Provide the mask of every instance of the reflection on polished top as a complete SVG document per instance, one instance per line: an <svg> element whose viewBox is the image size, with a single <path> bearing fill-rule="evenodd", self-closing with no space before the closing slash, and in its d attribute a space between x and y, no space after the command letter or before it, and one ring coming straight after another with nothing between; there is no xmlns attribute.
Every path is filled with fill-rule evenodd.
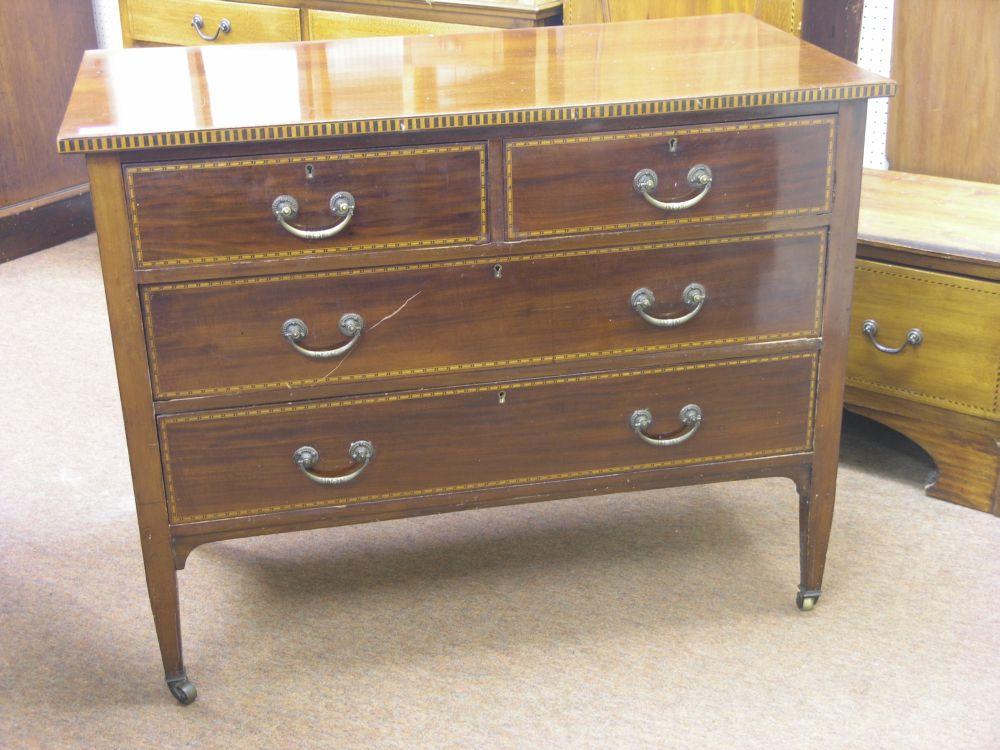
<svg viewBox="0 0 1000 750"><path fill-rule="evenodd" d="M638 115L875 97L893 94L891 82L744 14L515 30L440 36L386 37L282 44L91 51L84 58L58 139L59 150L69 152L106 151L212 143L243 142L355 134Z"/></svg>

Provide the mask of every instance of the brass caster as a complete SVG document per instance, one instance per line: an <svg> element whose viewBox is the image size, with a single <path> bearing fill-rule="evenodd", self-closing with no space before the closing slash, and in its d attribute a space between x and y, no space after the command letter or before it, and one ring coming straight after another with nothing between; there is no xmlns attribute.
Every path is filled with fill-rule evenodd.
<svg viewBox="0 0 1000 750"><path fill-rule="evenodd" d="M820 591L804 591L800 590L797 594L796 599L796 606L802 611L810 611L815 607L820 595Z"/></svg>
<svg viewBox="0 0 1000 750"><path fill-rule="evenodd" d="M182 705L189 705L195 701L197 697L197 691L193 683L184 676L167 680L167 684L170 691L177 701Z"/></svg>

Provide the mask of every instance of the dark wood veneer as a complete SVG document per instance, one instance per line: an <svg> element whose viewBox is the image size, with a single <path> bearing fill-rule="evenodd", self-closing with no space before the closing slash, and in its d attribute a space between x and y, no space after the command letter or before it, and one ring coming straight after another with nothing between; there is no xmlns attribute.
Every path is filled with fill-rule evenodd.
<svg viewBox="0 0 1000 750"><path fill-rule="evenodd" d="M649 226L828 212L831 205L835 117L819 117L703 125L686 127L507 141L506 148L508 237L518 238ZM656 171L659 183L653 194L660 201L680 201L699 192L687 184L688 170L701 163L711 168L714 180L707 197L690 209L668 213L649 205L634 189L633 178L641 169Z"/></svg>
<svg viewBox="0 0 1000 750"><path fill-rule="evenodd" d="M811 450L814 356L801 354L527 381L259 408L163 417L159 420L172 523L373 501L532 482ZM312 483L293 463L292 454L303 445L317 447L322 458L316 472L342 473L352 467L346 449L355 440L369 440L375 445L376 457L353 483L331 488ZM685 432L677 417L680 408L690 403L698 404L704 415L700 428L687 442L668 448L645 445L631 430L628 417L637 409L650 409L655 417L651 431L661 436Z"/></svg>
<svg viewBox="0 0 1000 750"><path fill-rule="evenodd" d="M249 68L224 49L213 50L213 76L206 76L202 50L158 51L141 88L123 89L108 67L148 63L142 50L88 55L59 140L63 151L92 151L88 158L148 587L166 678L182 703L192 698L181 652L176 572L192 548L207 541L507 503L764 476L790 477L800 496L800 607L809 608L819 596L833 512L866 97L892 92L892 84L747 17L725 17L462 36L443 58L440 38L404 39L402 57L384 58L379 41L260 47ZM670 224L631 190L634 171L647 166L660 172L660 198L671 198L690 157L710 164L717 175L710 197L681 223ZM357 222L337 241L318 245L283 234L269 212L276 194L297 195L305 228L329 224L326 203L337 189L358 197ZM302 113L297 122L260 122L219 91L243 90L260 65L284 72ZM350 356L316 367L293 352L279 331L288 316L309 321L309 345L331 346L335 322L347 311L363 313L371 326ZM699 315L676 329L653 329L636 317L627 299L639 285L655 290L657 316L676 315L679 294L692 280L705 284L710 298ZM361 438L375 442L377 457L353 482L336 487L315 485L291 460L295 449L308 443L322 451L317 473L348 469L347 444ZM627 423L633 409L652 409L655 434L679 434L678 410L691 402L704 409L700 429L680 445L650 447ZM302 153L434 148L436 143L470 142L473 150L328 162L309 185ZM148 130L147 99L166 69L177 70L187 99L157 101L158 128ZM669 136L618 138L625 130L688 128L671 156ZM211 170L173 167L206 161L263 161ZM801 127L741 127L799 117L818 121ZM138 203L138 243L134 231L129 179ZM708 64L695 76L689 58L696 52ZM533 140L546 145L505 149L504 144ZM542 64L549 71L544 88L535 88ZM398 173L384 167L393 160L411 166Z"/></svg>
<svg viewBox="0 0 1000 750"><path fill-rule="evenodd" d="M563 252L388 268L145 287L143 294L154 389L159 399L276 390L272 400L294 387L460 371L473 378L486 369L705 346L818 336L825 231L808 232ZM303 346L329 350L346 342L337 325L342 315L351 312L362 315L367 324L355 349L344 359L312 360L295 351L279 334L284 321L296 316L310 327ZM642 320L630 306L632 291L645 286L656 294L655 317L677 316L690 310L681 303L682 292L691 281L704 285L708 296L699 314L677 328L657 328Z"/></svg>
<svg viewBox="0 0 1000 750"><path fill-rule="evenodd" d="M130 166L125 169L137 267L317 255L330 252L483 242L486 238L485 144L470 143L372 151L310 152L286 156L266 156L228 160L186 161ZM272 212L272 202L280 195L292 195L299 203L299 216L289 224L302 229L324 229L340 222L330 211L330 198L342 190L352 194L356 202L355 213L346 227L331 239L303 241L279 226Z"/></svg>

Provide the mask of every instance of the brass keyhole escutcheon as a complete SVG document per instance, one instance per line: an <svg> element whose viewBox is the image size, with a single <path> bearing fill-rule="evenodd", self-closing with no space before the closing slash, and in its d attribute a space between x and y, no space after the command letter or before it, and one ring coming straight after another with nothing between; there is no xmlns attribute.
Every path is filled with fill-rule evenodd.
<svg viewBox="0 0 1000 750"><path fill-rule="evenodd" d="M494 265L492 270L493 272L494 278L499 279L502 277L503 267L500 263Z"/></svg>

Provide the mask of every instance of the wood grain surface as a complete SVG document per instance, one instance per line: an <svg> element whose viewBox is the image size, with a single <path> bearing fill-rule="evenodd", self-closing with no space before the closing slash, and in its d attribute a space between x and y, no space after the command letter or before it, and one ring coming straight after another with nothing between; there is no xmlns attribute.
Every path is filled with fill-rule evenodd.
<svg viewBox="0 0 1000 750"><path fill-rule="evenodd" d="M708 125L696 127L509 141L506 146L507 228L509 238L515 238L719 220L829 212L832 198L832 165L836 118L826 117ZM714 179L706 197L693 207L672 213L650 205L634 188L634 176L644 168L657 173L658 185L651 195L664 202L688 199L700 192L687 183L688 171L700 163L710 167Z"/></svg>
<svg viewBox="0 0 1000 750"><path fill-rule="evenodd" d="M218 46L148 50L106 50L86 55L60 134L60 148L65 151L114 150L230 142L249 142L384 132L410 132L566 120L571 121L846 100L891 94L892 83L746 15L727 15L586 26L555 27L437 36L411 36L389 43L384 37L236 48L223 56Z"/></svg>
<svg viewBox="0 0 1000 750"><path fill-rule="evenodd" d="M7 0L0 10L0 195L0 264L93 231L86 166L82 157L61 157L53 146L83 51L97 47L91 3L66 3L59 0Z"/></svg>
<svg viewBox="0 0 1000 750"><path fill-rule="evenodd" d="M366 381L411 375L466 371L466 378L481 379L489 369L706 346L818 336L826 233L814 231L770 236L509 257L353 272L270 277L145 287L144 302L154 390L160 398L273 390L282 399L290 388L324 383ZM307 322L310 333L300 345L329 350L347 341L337 328L341 316L350 311L362 315L367 325L356 348L339 359L312 360L295 351L279 334L284 321L295 316ZM650 287L658 300L650 313L658 317L678 316L690 310L680 301L685 287L692 281L704 285L708 298L696 317L676 328L657 328L642 320L629 305L633 291Z"/></svg>
<svg viewBox="0 0 1000 750"><path fill-rule="evenodd" d="M130 31L128 40L173 45L227 45L251 43L296 41L300 39L300 22L298 9L241 2L225 2L221 0L128 0L124 10L128 16L126 29ZM231 23L230 33L222 33L212 42L203 41L191 24L195 14L201 15L204 21L203 34L212 38L224 18Z"/></svg>
<svg viewBox="0 0 1000 750"><path fill-rule="evenodd" d="M859 255L866 257L873 247L892 250L903 263L920 265L947 263L943 270L969 275L983 274L985 278L1000 281L1000 185L884 170L865 170L862 182L862 200L858 231Z"/></svg>
<svg viewBox="0 0 1000 750"><path fill-rule="evenodd" d="M307 11L307 19L309 39L318 40L346 39L350 38L423 34L452 34L486 30L486 27L446 22L363 14L328 11Z"/></svg>
<svg viewBox="0 0 1000 750"><path fill-rule="evenodd" d="M909 0L897 4L895 13L891 73L900 83L900 96L890 101L887 152L890 167L894 170L991 183L1000 182L1000 105L998 72L1000 68L1000 3L995 0Z"/></svg>
<svg viewBox="0 0 1000 750"><path fill-rule="evenodd" d="M808 451L812 440L812 403L815 357L809 354L610 373L351 399L160 418L170 513L174 523L483 488L655 467ZM291 460L296 449L309 444L321 452L317 472L341 473L352 467L346 449L355 440L369 440L375 445L376 457L356 480L342 486L324 487L305 477ZM676 418L680 408L691 403L699 404L704 415L701 427L688 441L669 447L647 446L630 430L629 417L635 409L651 409L657 436L680 434L685 429Z"/></svg>
<svg viewBox="0 0 1000 750"><path fill-rule="evenodd" d="M788 33L798 33L802 18L803 0L564 0L564 17L567 24L628 21L632 20L733 13L748 13Z"/></svg>
<svg viewBox="0 0 1000 750"><path fill-rule="evenodd" d="M181 162L132 167L126 170L137 267L312 255L338 251L474 243L486 240L485 144L463 144L377 151L323 152L246 159ZM324 229L341 221L330 210L331 197L342 190L352 194L356 202L355 213L344 230L328 240L311 240L295 237L278 224L272 211L272 202L280 195L292 195L299 203L299 216L288 223L302 229Z"/></svg>
<svg viewBox="0 0 1000 750"><path fill-rule="evenodd" d="M978 416L1000 416L1000 285L991 282L868 261L858 260L855 284L855 300L852 311L848 382L853 385ZM867 318L878 323L878 341L889 346L900 346L911 328L921 329L925 340L918 346L908 346L901 354L891 355L878 351L860 328Z"/></svg>

